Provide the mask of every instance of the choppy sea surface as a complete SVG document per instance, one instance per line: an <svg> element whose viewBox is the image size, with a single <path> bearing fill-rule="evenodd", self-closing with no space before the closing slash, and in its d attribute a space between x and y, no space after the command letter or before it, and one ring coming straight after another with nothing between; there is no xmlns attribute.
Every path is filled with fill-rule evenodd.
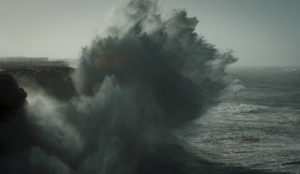
<svg viewBox="0 0 300 174"><path fill-rule="evenodd" d="M258 68L247 68L233 68L229 70L229 77L236 80L237 84L232 86L232 92L224 96L220 104L212 108L203 116L186 129L186 133L184 137L189 144L189 149L200 156L215 162L225 163L231 166L238 166L255 169L265 169L278 172L300 173L300 67L290 68L266 68L262 67Z"/></svg>

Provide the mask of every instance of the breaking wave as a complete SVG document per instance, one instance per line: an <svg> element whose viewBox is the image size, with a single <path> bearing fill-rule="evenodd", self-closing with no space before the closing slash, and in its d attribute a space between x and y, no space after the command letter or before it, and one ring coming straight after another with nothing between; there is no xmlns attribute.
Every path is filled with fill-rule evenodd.
<svg viewBox="0 0 300 174"><path fill-rule="evenodd" d="M201 159L188 152L176 136L176 132L204 113L210 107L217 103L220 93L227 86L225 68L237 60L229 53L222 53L195 32L195 28L198 22L196 18L187 16L187 12L183 10L174 10L169 18L163 18L159 12L157 2L152 0L131 0L119 8L119 13L122 17L123 22L109 27L109 33L103 36L99 36L87 47L83 48L79 64L73 77L78 94L75 98L68 102L60 102L53 99L42 92L29 91L27 102L23 115L15 121L8 124L16 127L16 133L11 133L6 142L13 142L17 140L18 145L9 147L0 159L4 167L1 170L7 173L57 173L61 174L74 173L98 173L103 174L114 173L197 173L211 171L222 173L232 170L221 166L215 169L217 165ZM207 165L211 168L202 167Z"/></svg>

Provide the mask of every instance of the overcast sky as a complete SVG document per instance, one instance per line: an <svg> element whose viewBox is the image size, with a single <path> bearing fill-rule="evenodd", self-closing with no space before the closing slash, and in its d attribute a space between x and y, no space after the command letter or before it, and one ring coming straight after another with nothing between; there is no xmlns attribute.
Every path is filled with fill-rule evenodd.
<svg viewBox="0 0 300 174"><path fill-rule="evenodd" d="M300 0L161 0L162 10L165 13L172 9L176 8L187 9L189 16L196 16L199 20L199 24L197 28L197 32L205 37L208 42L212 43L222 50L232 49L239 58L237 65L247 66L251 65L272 66L291 66L300 65ZM9 56L44 56L54 58L78 58L79 56L81 47L89 44L99 31L103 30L108 19L108 14L115 1L112 0L0 0L0 57Z"/></svg>

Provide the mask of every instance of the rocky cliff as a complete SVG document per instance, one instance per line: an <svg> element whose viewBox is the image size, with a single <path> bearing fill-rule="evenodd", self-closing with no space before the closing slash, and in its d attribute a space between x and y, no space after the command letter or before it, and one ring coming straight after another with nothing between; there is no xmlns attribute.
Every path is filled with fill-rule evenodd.
<svg viewBox="0 0 300 174"><path fill-rule="evenodd" d="M12 76L5 72L0 72L0 119L3 119L11 117L24 105L27 95L23 88L20 88L17 83Z"/></svg>

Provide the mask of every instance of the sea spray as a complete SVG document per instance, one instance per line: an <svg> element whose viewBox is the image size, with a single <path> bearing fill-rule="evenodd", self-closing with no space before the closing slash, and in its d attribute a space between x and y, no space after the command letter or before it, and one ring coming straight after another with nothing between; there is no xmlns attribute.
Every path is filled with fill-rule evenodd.
<svg viewBox="0 0 300 174"><path fill-rule="evenodd" d="M237 60L229 53L222 53L196 33L195 28L198 22L196 18L187 16L187 12L183 10L174 10L169 18L163 18L158 10L157 1L149 0L131 0L119 9L118 15L122 15L122 23L109 26L110 32L106 35L97 36L91 45L83 48L79 63L73 76L74 82L79 95L68 103L59 103L42 93L30 94L25 115L29 131L28 135L35 141L22 149L19 157L6 153L12 161L28 161L24 167L28 173L98 173L102 174L115 173L140 173L144 165L145 158L157 153L157 149L176 142L174 132L200 116L210 107L217 103L220 93L228 83L224 80L226 66ZM165 170L161 169L162 174Z"/></svg>

